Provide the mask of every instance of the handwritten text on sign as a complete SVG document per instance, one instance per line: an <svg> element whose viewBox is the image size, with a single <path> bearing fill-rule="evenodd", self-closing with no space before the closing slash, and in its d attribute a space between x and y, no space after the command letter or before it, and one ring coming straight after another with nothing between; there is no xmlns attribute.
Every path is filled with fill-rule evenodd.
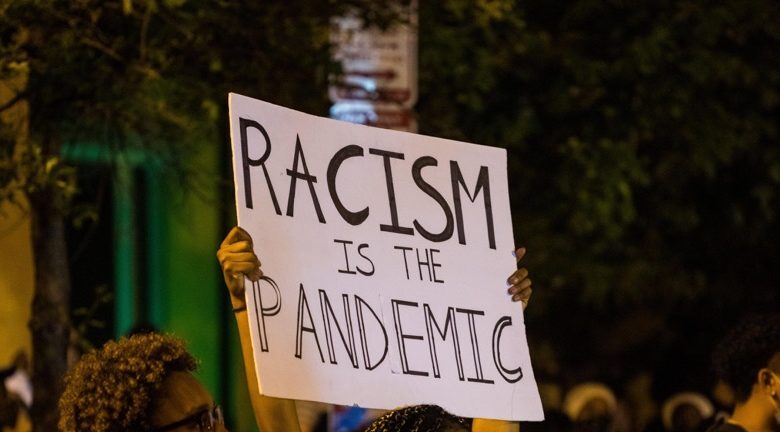
<svg viewBox="0 0 780 432"><path fill-rule="evenodd" d="M251 235L266 278L250 285L247 294L256 366L261 390L266 395L386 409L408 404L435 403L461 416L507 419L542 419L542 412L529 358L520 305L509 301L505 281L515 268L504 150L400 132L365 127L312 116L231 93L229 102L238 220Z"/></svg>

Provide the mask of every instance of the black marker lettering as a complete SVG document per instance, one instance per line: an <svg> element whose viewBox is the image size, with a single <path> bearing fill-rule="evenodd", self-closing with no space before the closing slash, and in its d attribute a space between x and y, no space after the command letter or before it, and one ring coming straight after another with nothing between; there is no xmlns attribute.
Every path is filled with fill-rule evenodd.
<svg viewBox="0 0 780 432"><path fill-rule="evenodd" d="M421 260L419 253L419 249L415 248L417 258L419 277L422 282L423 276L422 269L424 266L427 270L428 276L428 281L432 280L432 277L430 264L430 260L428 257L428 250L424 249L423 257Z"/></svg>
<svg viewBox="0 0 780 432"><path fill-rule="evenodd" d="M450 161L451 173L451 178L456 220L458 227L458 236L460 244L466 244L460 193L460 185L462 185L470 201L474 203L481 190L484 190L484 199L489 245L491 249L496 249L491 200L488 167L484 166L481 167L479 173L473 196L469 191L466 185L459 167L456 161Z"/></svg>
<svg viewBox="0 0 780 432"><path fill-rule="evenodd" d="M431 269L433 277L433 282L440 283L444 283L444 281L438 279L436 273L436 269L437 267L441 267L442 265L436 262L435 263L435 258L434 254L440 252L440 250L434 249L430 249L430 257Z"/></svg>
<svg viewBox="0 0 780 432"><path fill-rule="evenodd" d="M386 357L388 350L388 336L384 326L375 311L360 297L355 294L355 304L357 321L361 344L364 362L364 364L367 370L373 370L383 362ZM383 353L379 360L372 364L370 356L364 317L363 312L364 308L368 310L373 315L375 322L380 326L384 338Z"/></svg>
<svg viewBox="0 0 780 432"><path fill-rule="evenodd" d="M428 304L424 304L425 321L428 338L429 347L434 377L440 378L440 374L438 358L433 330L435 328L443 342L447 337L447 333L452 329L452 341L458 374L460 382L464 380L464 375L460 345L455 318L455 312L453 307L448 308L443 331L436 321L432 313Z"/></svg>
<svg viewBox="0 0 780 432"><path fill-rule="evenodd" d="M435 268L443 266L435 261L435 253L441 252L437 249L431 249L423 248L422 257L419 252L422 249L414 248L406 248L397 246L394 248L403 250L405 270L406 268L407 281L409 278L409 268L406 255L406 250L414 250L418 269L419 280L423 281L427 280L437 283L442 283L445 281L438 279ZM424 267L427 272L422 272Z"/></svg>
<svg viewBox="0 0 780 432"><path fill-rule="evenodd" d="M508 316L503 316L495 325L493 333L493 342L492 349L494 362L501 376L509 383L514 383L523 378L523 373L521 365L514 369L508 369L502 364L500 353L500 339L504 328L512 325L512 319Z"/></svg>
<svg viewBox="0 0 780 432"><path fill-rule="evenodd" d="M453 216L448 204L441 194L432 186L423 179L421 174L422 168L429 166L437 166L438 162L433 157L425 156L417 159L414 163L412 169L412 174L415 184L424 192L436 201L443 210L446 220L445 228L439 234L433 234L428 231L415 219L413 225L422 236L428 240L435 242L440 242L445 241L452 237L453 231Z"/></svg>
<svg viewBox="0 0 780 432"><path fill-rule="evenodd" d="M260 318L257 320L259 337L262 352L269 352L266 330L265 319L266 316L274 316L278 314L281 308L281 294L277 284L269 277L263 276L260 281L254 281L252 283L252 287L254 291L254 300L255 314ZM267 307L263 304L260 282L261 281L265 281L274 290L276 299L273 306Z"/></svg>
<svg viewBox="0 0 780 432"><path fill-rule="evenodd" d="M345 207L338 196L336 188L336 177L339 169L343 161L349 158L364 155L363 149L356 145L348 145L339 150L331 159L328 166L327 173L327 182L330 195L336 209L345 221L352 225L358 225L365 221L369 214L369 208L367 207L357 212L351 212Z"/></svg>
<svg viewBox="0 0 780 432"><path fill-rule="evenodd" d="M424 340L423 336L404 334L401 323L400 316L399 306L403 306L418 307L418 303L393 299L391 302L396 335L399 351L401 358L402 372L409 375L426 376L430 375L427 372L414 370L409 367L405 342L406 339L419 340Z"/></svg>
<svg viewBox="0 0 780 432"><path fill-rule="evenodd" d="M334 324L353 367L358 368L355 345L352 320L349 307L349 300L347 294L342 294L343 304L345 319L344 325L346 329L347 337L345 335L335 316L335 314L327 296L327 293L323 290L319 290L321 312L325 329L326 346L328 350L329 358L331 364L337 364L333 340L332 323Z"/></svg>
<svg viewBox="0 0 780 432"><path fill-rule="evenodd" d="M372 260L362 251L370 246L364 242L357 246L357 254L370 265L370 270L366 270L357 265L354 271L350 265L350 252L351 248L347 246L353 244L353 242L348 240L342 240L334 239L334 242L342 244L344 252L345 264L346 268L336 270L340 273L351 274L355 274L359 273L364 276L370 276L374 274L375 270Z"/></svg>
<svg viewBox="0 0 780 432"><path fill-rule="evenodd" d="M264 174L275 210L278 215L282 214L277 200L265 162L269 156L271 151L271 141L265 129L256 121L243 118L239 118L242 158L243 174L245 197L245 204L247 208L253 208L250 167L261 166ZM264 137L266 144L266 149L262 156L258 159L250 159L248 149L248 135L247 131L250 127L258 130Z"/></svg>
<svg viewBox="0 0 780 432"><path fill-rule="evenodd" d="M320 223L326 223L313 185L317 182L316 176L310 175L303 152L299 136L296 136L296 144L292 169L286 169L287 175L291 177L289 194L288 199L287 216L293 217L294 203L297 180L302 179L308 183L309 189L318 219ZM303 172L298 171L299 158L303 167Z"/></svg>
<svg viewBox="0 0 780 432"><path fill-rule="evenodd" d="M384 164L386 183L391 214L391 225L381 224L379 230L389 232L409 235L413 235L414 232L412 228L399 226L398 213L390 160L392 158L404 160L404 154L376 149L369 149L370 154L382 156Z"/></svg>
<svg viewBox="0 0 780 432"><path fill-rule="evenodd" d="M309 332L313 334L319 353L322 362L325 362L314 325L312 316L307 302L303 284L300 284L299 295L297 321L295 357L302 358L302 340L303 332ZM308 316L310 327L304 326L304 315L303 317L304 307Z"/></svg>
<svg viewBox="0 0 780 432"><path fill-rule="evenodd" d="M468 381L475 382L493 384L494 380L489 380L484 378L480 355L474 316L477 315L484 316L484 311L457 308L457 312L466 314L468 317L468 321L469 331L471 339L472 351L475 366L476 378L468 378Z"/></svg>
<svg viewBox="0 0 780 432"><path fill-rule="evenodd" d="M363 243L358 246L358 254L363 258L371 265L371 271L366 271L360 268L361 267L356 267L358 271L365 276L370 276L374 274L375 268L373 263L370 258L363 254L363 249L369 248L368 244Z"/></svg>
<svg viewBox="0 0 780 432"><path fill-rule="evenodd" d="M406 273L406 277L408 281L409 279L409 268L407 260L406 252L412 250L412 247L395 246L394 249L399 250L401 250L403 255L404 261L404 265Z"/></svg>
<svg viewBox="0 0 780 432"><path fill-rule="evenodd" d="M351 245L353 242L351 241L334 239L334 242L343 244L345 263L346 269L338 269L338 273L352 274L356 274L356 272L350 268L349 261L349 256L348 252L347 245Z"/></svg>

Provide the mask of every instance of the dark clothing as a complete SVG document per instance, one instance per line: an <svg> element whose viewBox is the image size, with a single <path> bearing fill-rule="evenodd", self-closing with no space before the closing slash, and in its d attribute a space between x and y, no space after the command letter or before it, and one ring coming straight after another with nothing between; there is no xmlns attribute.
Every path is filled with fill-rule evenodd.
<svg viewBox="0 0 780 432"><path fill-rule="evenodd" d="M723 422L712 426L707 432L746 432L745 429L737 425Z"/></svg>

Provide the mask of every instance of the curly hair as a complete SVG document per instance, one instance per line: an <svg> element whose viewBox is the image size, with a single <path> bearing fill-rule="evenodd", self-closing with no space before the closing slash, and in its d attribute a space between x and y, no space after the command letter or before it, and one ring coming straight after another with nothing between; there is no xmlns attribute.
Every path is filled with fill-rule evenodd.
<svg viewBox="0 0 780 432"><path fill-rule="evenodd" d="M365 430L365 432L392 432L397 431L420 432L469 431L471 422L470 419L459 417L452 414L437 405L415 405L407 407L396 409L385 414L373 421Z"/></svg>
<svg viewBox="0 0 780 432"><path fill-rule="evenodd" d="M65 389L59 401L59 431L64 432L91 432L144 431L150 429L149 416L154 397L164 379L173 371L191 372L197 367L196 360L187 352L183 342L171 336L153 333L123 337L118 342L110 341L101 348L84 355L65 378Z"/></svg>
<svg viewBox="0 0 780 432"><path fill-rule="evenodd" d="M736 401L743 402L750 397L757 373L761 368L768 367L774 356L780 352L780 314L770 314L754 315L746 319L730 331L717 347L713 356L713 364L716 375L734 389Z"/></svg>

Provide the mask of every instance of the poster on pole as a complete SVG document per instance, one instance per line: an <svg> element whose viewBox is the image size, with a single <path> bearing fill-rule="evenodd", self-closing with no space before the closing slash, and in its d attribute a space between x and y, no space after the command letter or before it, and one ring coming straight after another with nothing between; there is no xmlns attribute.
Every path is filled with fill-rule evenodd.
<svg viewBox="0 0 780 432"><path fill-rule="evenodd" d="M516 268L507 183L506 150L360 125L313 116L233 93L228 97L238 224L250 233L265 276L259 282L247 282L247 301L256 369L261 393L270 396L385 409L432 402L460 416L516 420L540 420L544 418L529 356L521 307L508 297L506 279Z"/></svg>
<svg viewBox="0 0 780 432"><path fill-rule="evenodd" d="M399 107L410 108L416 103L418 95L417 82L417 2L413 1L405 7L391 2L387 7L396 8L401 21L385 29L370 26L366 27L362 19L351 14L332 18L330 40L334 49L333 58L341 65L342 74L332 78L329 88L329 98L334 103L359 100L381 103L391 103Z"/></svg>

